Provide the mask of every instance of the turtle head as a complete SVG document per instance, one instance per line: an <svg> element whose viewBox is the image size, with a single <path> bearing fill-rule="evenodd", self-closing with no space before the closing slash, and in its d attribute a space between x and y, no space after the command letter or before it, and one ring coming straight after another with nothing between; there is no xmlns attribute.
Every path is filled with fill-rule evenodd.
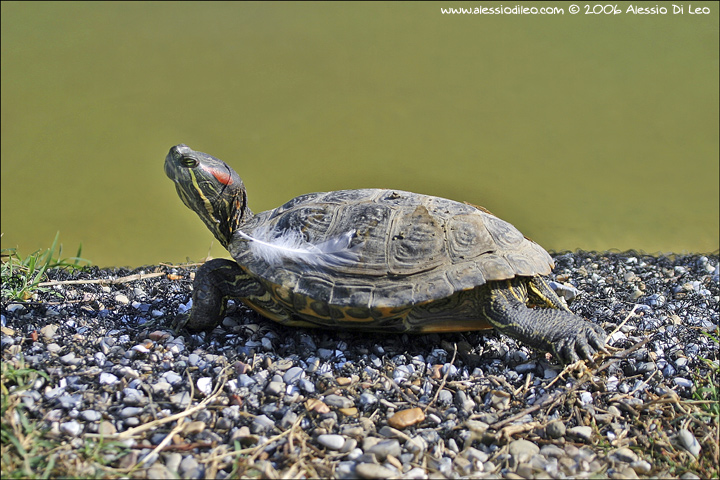
<svg viewBox="0 0 720 480"><path fill-rule="evenodd" d="M237 173L224 162L208 154L195 151L181 143L171 148L165 160L164 170L167 176L174 182L178 194L186 206L196 212L224 247L228 247L233 234L252 214L247 206L245 186Z"/></svg>

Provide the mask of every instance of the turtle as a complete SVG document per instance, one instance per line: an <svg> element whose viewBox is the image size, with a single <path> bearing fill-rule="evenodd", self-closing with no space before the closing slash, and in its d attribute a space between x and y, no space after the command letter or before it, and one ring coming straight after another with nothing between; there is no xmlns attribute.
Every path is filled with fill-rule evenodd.
<svg viewBox="0 0 720 480"><path fill-rule="evenodd" d="M392 333L463 332L493 328L535 349L551 353L562 362L571 363L583 359L591 362L598 351L607 352L603 328L571 312L550 286L547 279L555 264L545 249L484 208L439 197L398 190L373 188L311 193L295 197L276 209L254 214L248 206L245 186L239 175L222 160L180 144L171 148L163 166L185 205L195 211L233 259L211 259L199 267L194 278L191 313L178 316L176 327L191 331L211 330L223 320L228 299L236 299L268 319L290 326Z"/></svg>

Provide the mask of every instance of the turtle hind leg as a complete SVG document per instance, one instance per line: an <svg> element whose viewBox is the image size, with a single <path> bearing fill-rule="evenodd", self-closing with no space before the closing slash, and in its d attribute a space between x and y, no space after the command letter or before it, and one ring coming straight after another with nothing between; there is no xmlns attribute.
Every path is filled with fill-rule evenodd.
<svg viewBox="0 0 720 480"><path fill-rule="evenodd" d="M561 309L570 312L566 304L562 302L550 285L546 282L544 278L539 276L533 276L528 283L528 291L529 299L535 304L543 307Z"/></svg>
<svg viewBox="0 0 720 480"><path fill-rule="evenodd" d="M177 330L185 328L191 331L210 330L220 323L224 317L228 299L259 296L265 293L265 288L255 279L250 276L240 268L236 262L225 259L214 259L205 263L197 270L193 286L193 305L190 313L178 316L173 326Z"/></svg>
<svg viewBox="0 0 720 480"><path fill-rule="evenodd" d="M534 348L552 353L563 362L571 363L583 358L593 362L592 357L598 351L605 351L605 332L599 327L564 309L556 308L528 308L526 304L528 300L527 279L516 278L510 280L494 282L489 282L483 294L480 306L485 317L500 332L517 339Z"/></svg>

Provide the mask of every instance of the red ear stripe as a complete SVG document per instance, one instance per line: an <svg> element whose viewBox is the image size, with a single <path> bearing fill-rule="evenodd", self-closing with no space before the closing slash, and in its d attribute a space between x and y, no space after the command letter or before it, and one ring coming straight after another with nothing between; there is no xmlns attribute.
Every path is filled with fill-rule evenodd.
<svg viewBox="0 0 720 480"><path fill-rule="evenodd" d="M220 182L225 185L229 185L232 183L232 179L231 175L227 172L220 171L216 169L211 169L211 172L214 177Z"/></svg>

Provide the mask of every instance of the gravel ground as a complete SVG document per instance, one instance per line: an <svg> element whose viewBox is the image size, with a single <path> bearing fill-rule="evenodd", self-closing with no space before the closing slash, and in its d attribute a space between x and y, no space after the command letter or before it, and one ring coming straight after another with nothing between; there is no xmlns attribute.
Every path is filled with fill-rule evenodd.
<svg viewBox="0 0 720 480"><path fill-rule="evenodd" d="M552 279L572 310L605 328L613 355L599 357L594 368L581 363L565 369L554 360L494 332L413 336L395 336L287 328L264 319L240 305L231 308L222 326L207 334L176 336L169 326L176 314L188 310L194 266L161 266L130 270L49 271L50 286L27 303L2 302L3 416L3 475L27 476L33 471L19 467L27 458L4 434L11 429L20 441L29 434L22 421L36 422L35 435L51 444L34 474L82 476L169 478L239 477L436 478L636 478L640 477L697 478L718 477L718 394L707 391L718 385L718 343L705 333L718 337L718 255L649 256L644 254L575 252L554 255L556 266ZM20 376L23 367L45 372L47 376Z"/></svg>

